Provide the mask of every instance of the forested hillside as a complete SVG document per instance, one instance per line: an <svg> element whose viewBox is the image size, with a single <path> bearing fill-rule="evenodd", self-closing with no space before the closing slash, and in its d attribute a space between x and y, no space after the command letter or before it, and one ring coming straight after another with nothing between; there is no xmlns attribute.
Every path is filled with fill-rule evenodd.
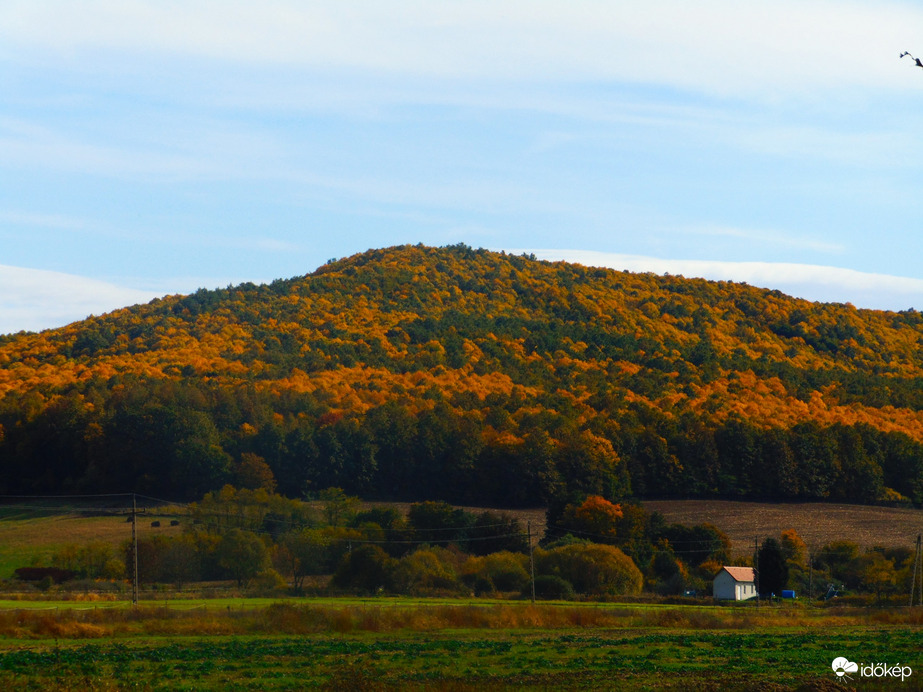
<svg viewBox="0 0 923 692"><path fill-rule="evenodd" d="M745 285L595 269L455 246L439 249L417 246L377 250L327 264L306 277L166 298L39 334L23 333L0 338L0 493L136 491L176 498L195 498L228 482L244 487L273 486L290 497L334 485L373 499L438 499L475 504L534 505L590 493L608 497L709 496L923 502L923 315L866 311L848 305L811 303Z"/></svg>

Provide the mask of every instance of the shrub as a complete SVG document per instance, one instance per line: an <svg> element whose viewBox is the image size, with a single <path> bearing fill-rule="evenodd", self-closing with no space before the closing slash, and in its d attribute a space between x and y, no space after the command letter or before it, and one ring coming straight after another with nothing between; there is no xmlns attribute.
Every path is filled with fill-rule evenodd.
<svg viewBox="0 0 923 692"><path fill-rule="evenodd" d="M415 594L433 590L454 589L458 587L457 575L451 565L444 560L440 559L439 551L429 548L422 548L400 559L394 570L392 583L395 590L401 593L410 593Z"/></svg>
<svg viewBox="0 0 923 692"><path fill-rule="evenodd" d="M575 592L573 586L566 580L556 575L542 575L535 578L535 595L537 599L546 600L569 600L575 598ZM531 583L523 592L524 597L531 597Z"/></svg>
<svg viewBox="0 0 923 692"><path fill-rule="evenodd" d="M535 554L536 569L539 574L559 576L569 582L577 592L592 595L620 595L640 593L643 583L643 576L632 560L619 549L609 545L593 544L574 544L547 550L537 550Z"/></svg>
<svg viewBox="0 0 923 692"><path fill-rule="evenodd" d="M391 573L394 568L395 559L391 558L379 547L375 545L363 545L344 557L332 580L333 585L342 588L356 589L372 593L390 586L391 582Z"/></svg>
<svg viewBox="0 0 923 692"><path fill-rule="evenodd" d="M526 568L527 557L523 554L504 551L485 556L483 573L499 591L520 591L529 583L529 575Z"/></svg>
<svg viewBox="0 0 923 692"><path fill-rule="evenodd" d="M473 580L471 588L476 596L492 595L495 591L494 585L486 576L476 575Z"/></svg>
<svg viewBox="0 0 923 692"><path fill-rule="evenodd" d="M56 584L60 584L66 581L73 579L77 576L75 572L68 570L52 567L21 567L14 571L15 578L22 581L37 582L41 582L47 579L51 579Z"/></svg>

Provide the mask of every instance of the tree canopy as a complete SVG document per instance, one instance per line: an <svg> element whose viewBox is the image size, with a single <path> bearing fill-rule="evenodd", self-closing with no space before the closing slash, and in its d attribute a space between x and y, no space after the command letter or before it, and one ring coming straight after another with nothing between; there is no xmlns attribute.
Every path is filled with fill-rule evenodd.
<svg viewBox="0 0 923 692"><path fill-rule="evenodd" d="M308 276L160 299L53 330L0 337L0 493L135 491L190 500L230 482L296 497L332 486L366 497L504 506L540 505L593 494L615 503L623 498L679 495L923 502L923 318L920 313L856 310L852 305L811 303L742 284L620 272L459 247L406 246L372 251L327 264Z"/></svg>

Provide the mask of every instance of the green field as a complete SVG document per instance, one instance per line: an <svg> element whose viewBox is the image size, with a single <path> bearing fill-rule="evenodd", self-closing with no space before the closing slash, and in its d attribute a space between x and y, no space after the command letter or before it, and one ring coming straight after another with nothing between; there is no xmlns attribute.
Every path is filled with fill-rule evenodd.
<svg viewBox="0 0 923 692"><path fill-rule="evenodd" d="M783 608L736 608L607 604L541 604L415 599L333 599L274 602L228 599L212 602L174 602L158 605L75 608L73 603L0 603L0 681L15 690L78 689L247 690L326 689L755 689L840 689L830 664L838 655L860 662L910 665L920 677L868 686L864 680L858 689L923 689L923 609L868 610Z"/></svg>
<svg viewBox="0 0 923 692"><path fill-rule="evenodd" d="M29 644L21 642L0 651L0 680L20 690L141 688L154 689L295 689L307 686L362 689L448 686L452 689L523 687L546 688L705 688L750 689L760 684L778 684L790 687L835 680L829 662L846 653L851 660L908 663L920 671L921 636L919 630L887 630L859 628L844 632L717 632L658 630L639 632L611 630L540 633L513 631L345 635L157 638L142 640ZM901 689L920 689L915 680L910 679Z"/></svg>
<svg viewBox="0 0 923 692"><path fill-rule="evenodd" d="M131 539L131 524L127 522L125 515L86 516L79 514L44 513L40 511L19 512L6 508L0 515L0 579L12 578L15 569L33 564L49 564L54 554L68 544L83 544L89 541L102 541L118 546ZM148 514L139 519L138 526L139 535L177 535L182 532L182 526L171 526L168 518ZM161 520L161 527L150 527L151 521Z"/></svg>
<svg viewBox="0 0 923 692"><path fill-rule="evenodd" d="M923 689L923 608L853 608L789 602L775 606L653 603L546 602L535 605L523 600L401 597L241 598L225 586L213 593L230 597L184 598L179 594L144 590L139 607L130 605L127 593L11 592L0 603L0 682L10 690L293 690L306 688L346 690L643 689L711 690L790 689ZM119 545L131 535L124 516L59 516L11 516L0 522L0 578L38 556L46 559L63 545L97 539ZM910 666L915 672L906 682L854 680L847 686L834 674L830 663L842 655L855 662ZM138 527L142 534L178 532L182 527L150 527L148 516Z"/></svg>

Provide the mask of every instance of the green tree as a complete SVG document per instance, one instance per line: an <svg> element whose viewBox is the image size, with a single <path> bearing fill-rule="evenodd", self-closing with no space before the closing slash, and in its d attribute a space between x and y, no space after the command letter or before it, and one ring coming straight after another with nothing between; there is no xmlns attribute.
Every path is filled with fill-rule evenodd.
<svg viewBox="0 0 923 692"><path fill-rule="evenodd" d="M305 577L325 573L329 568L329 553L330 537L329 532L316 529L304 529L299 531L291 532L283 536L279 546L281 560L285 566L285 571L293 576L293 589L302 590Z"/></svg>
<svg viewBox="0 0 923 692"><path fill-rule="evenodd" d="M875 593L877 602L881 602L882 594L893 591L897 585L898 577L894 561L885 557L881 552L873 550L866 553L862 559L863 568L862 573L862 582L864 587Z"/></svg>
<svg viewBox="0 0 923 692"><path fill-rule="evenodd" d="M195 581L201 578L201 560L193 542L188 538L184 536L170 540L161 557L161 578L165 581L173 584L180 589L184 584Z"/></svg>
<svg viewBox="0 0 923 692"><path fill-rule="evenodd" d="M429 501L411 504L408 514L408 520L414 531L413 537L417 540L426 541L434 545L445 547L451 543L455 543L463 547L469 530L476 521L475 515L462 509L457 509L445 502Z"/></svg>
<svg viewBox="0 0 923 692"><path fill-rule="evenodd" d="M267 565L268 553L266 546L256 534L239 529L231 529L222 538L218 546L217 551L219 565L230 573L237 582L238 586L243 586L245 581L252 579Z"/></svg>
<svg viewBox="0 0 923 692"><path fill-rule="evenodd" d="M325 519L330 526L339 526L349 524L356 512L359 505L359 498L347 495L342 488L330 487L323 490L318 494L318 498L323 502L323 511Z"/></svg>
<svg viewBox="0 0 923 692"><path fill-rule="evenodd" d="M788 565L779 542L773 538L767 538L762 544L758 553L758 572L759 588L761 595L774 595L780 598L782 590L787 587L789 572Z"/></svg>
<svg viewBox="0 0 923 692"><path fill-rule="evenodd" d="M338 588L354 589L369 593L373 593L390 588L392 583L392 573L397 562L376 545L362 545L349 553L345 556L333 577L332 584Z"/></svg>
<svg viewBox="0 0 923 692"><path fill-rule="evenodd" d="M469 552L475 555L486 555L500 551L527 552L528 548L527 534L520 521L510 514L487 511L478 514L469 531Z"/></svg>

